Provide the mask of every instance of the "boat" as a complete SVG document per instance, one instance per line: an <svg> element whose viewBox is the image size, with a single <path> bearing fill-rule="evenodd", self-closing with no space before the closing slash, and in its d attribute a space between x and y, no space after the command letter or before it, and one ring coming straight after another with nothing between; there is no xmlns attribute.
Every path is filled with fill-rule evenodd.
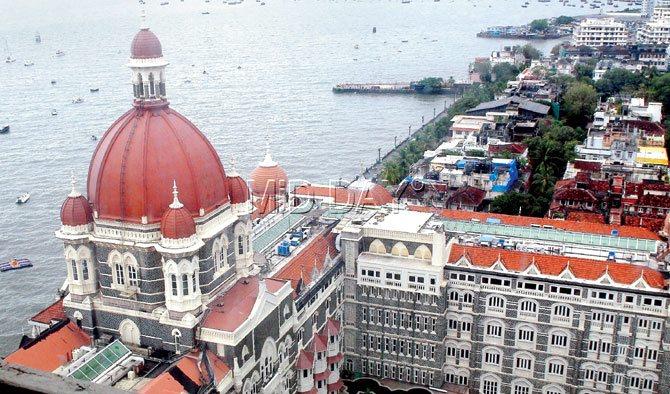
<svg viewBox="0 0 670 394"><path fill-rule="evenodd" d="M3 272L13 270L17 270L19 269L32 267L33 265L31 261L27 259L12 259L12 260L0 264L0 271Z"/></svg>
<svg viewBox="0 0 670 394"><path fill-rule="evenodd" d="M51 80L51 84L54 85L58 82L55 80Z"/></svg>
<svg viewBox="0 0 670 394"><path fill-rule="evenodd" d="M61 57L65 55L65 52L61 50L57 50L59 51L56 51L55 55L58 57Z"/></svg>
<svg viewBox="0 0 670 394"><path fill-rule="evenodd" d="M39 43L38 44L42 42L41 36L40 36L39 32L37 32L34 37L35 43Z"/></svg>
<svg viewBox="0 0 670 394"><path fill-rule="evenodd" d="M24 66L29 67L34 65L34 62L29 60L30 61L25 61L24 64Z"/></svg>
<svg viewBox="0 0 670 394"><path fill-rule="evenodd" d="M16 202L18 204L25 204L30 198L30 193L28 193L26 192L17 197Z"/></svg>
<svg viewBox="0 0 670 394"><path fill-rule="evenodd" d="M169 1L165 1L160 3L161 6L165 5L169 5Z"/></svg>
<svg viewBox="0 0 670 394"><path fill-rule="evenodd" d="M0 129L0 134L5 134L9 133L10 129L10 127L9 125L5 125L1 128Z"/></svg>
<svg viewBox="0 0 670 394"><path fill-rule="evenodd" d="M52 109L51 114L53 116L57 116L58 114L58 113L56 109Z"/></svg>
<svg viewBox="0 0 670 394"><path fill-rule="evenodd" d="M14 58L10 55L8 55L5 60L5 63L12 63L16 62L16 59Z"/></svg>
<svg viewBox="0 0 670 394"><path fill-rule="evenodd" d="M377 28L375 27L373 27L372 32L373 34L377 32Z"/></svg>
<svg viewBox="0 0 670 394"><path fill-rule="evenodd" d="M98 88L90 88L90 92L93 93L99 92L100 89Z"/></svg>
<svg viewBox="0 0 670 394"><path fill-rule="evenodd" d="M83 98L79 97L75 98L73 98L72 101L73 104L78 104L83 102L84 101Z"/></svg>
<svg viewBox="0 0 670 394"><path fill-rule="evenodd" d="M98 140L97 136L93 135L91 135L91 141L96 141Z"/></svg>
<svg viewBox="0 0 670 394"><path fill-rule="evenodd" d="M208 11L204 11L200 13L203 15L208 15L211 13Z"/></svg>
<svg viewBox="0 0 670 394"><path fill-rule="evenodd" d="M411 0L402 0L402 4L407 4L411 3Z"/></svg>

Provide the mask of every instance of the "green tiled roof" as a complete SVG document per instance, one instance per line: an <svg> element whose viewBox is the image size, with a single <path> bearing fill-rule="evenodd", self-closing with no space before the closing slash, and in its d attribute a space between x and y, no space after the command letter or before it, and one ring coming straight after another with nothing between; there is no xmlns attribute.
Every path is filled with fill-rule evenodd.
<svg viewBox="0 0 670 394"><path fill-rule="evenodd" d="M108 369L131 352L128 348L119 341L116 340L110 344L77 369L70 374L69 376L82 381L93 381Z"/></svg>

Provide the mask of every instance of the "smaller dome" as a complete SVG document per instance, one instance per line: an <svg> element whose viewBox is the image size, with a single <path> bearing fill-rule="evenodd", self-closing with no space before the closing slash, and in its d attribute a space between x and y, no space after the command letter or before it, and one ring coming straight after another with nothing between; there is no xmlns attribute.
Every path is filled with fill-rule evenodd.
<svg viewBox="0 0 670 394"><path fill-rule="evenodd" d="M347 188L357 194L357 200L366 205L374 205L381 206L393 202L393 197L389 191L384 187L369 180L363 177L351 183Z"/></svg>
<svg viewBox="0 0 670 394"><path fill-rule="evenodd" d="M247 184L239 175L235 174L227 177L229 194L229 197L231 204L238 204L243 203L248 201L250 196L249 189Z"/></svg>
<svg viewBox="0 0 670 394"><path fill-rule="evenodd" d="M74 196L71 193L67 198L62 205L60 213L61 223L66 226L79 226L91 223L93 220L92 210L88 200L83 196L79 194Z"/></svg>
<svg viewBox="0 0 670 394"><path fill-rule="evenodd" d="M288 183L288 178L285 171L277 162L273 161L268 149L264 161L260 163L258 167L252 171L251 175L252 187L252 193L258 197L265 197L274 196L278 194L283 194L286 190Z"/></svg>
<svg viewBox="0 0 670 394"><path fill-rule="evenodd" d="M162 236L165 238L174 240L188 238L196 234L196 226L192 216L188 209L178 200L178 193L175 181L173 188L174 199L172 203L162 216L160 229Z"/></svg>
<svg viewBox="0 0 670 394"><path fill-rule="evenodd" d="M149 59L162 57L162 46L157 36L147 28L142 28L135 36L131 45L131 58L136 59Z"/></svg>

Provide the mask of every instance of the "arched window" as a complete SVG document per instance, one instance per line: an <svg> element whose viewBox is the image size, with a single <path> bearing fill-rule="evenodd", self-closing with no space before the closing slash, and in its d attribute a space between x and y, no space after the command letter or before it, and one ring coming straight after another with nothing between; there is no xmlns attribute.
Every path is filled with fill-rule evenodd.
<svg viewBox="0 0 670 394"><path fill-rule="evenodd" d="M480 394L500 394L501 390L502 382L500 378L491 374L487 374L482 377L481 382Z"/></svg>
<svg viewBox="0 0 670 394"><path fill-rule="evenodd" d="M514 356L514 363L513 367L514 369L514 373L532 373L534 366L534 359L533 355L527 352L517 352Z"/></svg>
<svg viewBox="0 0 670 394"><path fill-rule="evenodd" d="M513 381L511 385L512 389L512 393L510 394L532 394L533 390L533 387L531 383L524 379L518 379Z"/></svg>
<svg viewBox="0 0 670 394"><path fill-rule="evenodd" d="M421 245L415 250L414 257L418 259L429 260L432 258L432 255L429 248L425 245Z"/></svg>
<svg viewBox="0 0 670 394"><path fill-rule="evenodd" d="M557 317L565 318L567 319L572 317L572 309L570 306L562 304L557 304L553 306L553 315Z"/></svg>
<svg viewBox="0 0 670 394"><path fill-rule="evenodd" d="M535 328L529 325L520 325L517 329L517 341L528 343L534 343L536 339L536 332Z"/></svg>
<svg viewBox="0 0 670 394"><path fill-rule="evenodd" d="M403 257L407 257L409 256L409 252L406 246L401 242L397 242L393 247L391 253L392 255L397 256Z"/></svg>
<svg viewBox="0 0 670 394"><path fill-rule="evenodd" d="M463 303L468 304L472 304L473 302L473 294L469 292L464 292L463 295Z"/></svg>
<svg viewBox="0 0 670 394"><path fill-rule="evenodd" d="M565 394L565 390L563 390L560 386L554 385L548 385L543 387L542 393L545 394Z"/></svg>
<svg viewBox="0 0 670 394"><path fill-rule="evenodd" d="M567 348L570 343L570 337L568 333L562 330L558 330L554 329L549 331L548 338L548 342L549 346L557 347L562 348Z"/></svg>
<svg viewBox="0 0 670 394"><path fill-rule="evenodd" d="M150 97L155 97L155 93L154 78L153 73L150 73L149 76L149 81Z"/></svg>
<svg viewBox="0 0 670 394"><path fill-rule="evenodd" d="M128 265L128 274L129 286L133 287L137 287L138 285L138 278L137 271L136 267L132 265Z"/></svg>
<svg viewBox="0 0 670 394"><path fill-rule="evenodd" d="M563 359L556 357L550 358L546 361L546 368L545 372L547 376L552 376L562 378L566 377L567 369L567 363Z"/></svg>
<svg viewBox="0 0 670 394"><path fill-rule="evenodd" d="M520 312L524 312L527 314L537 314L538 308L537 302L533 300L521 300L519 303L519 310Z"/></svg>
<svg viewBox="0 0 670 394"><path fill-rule="evenodd" d="M369 248L369 252L377 254L387 254L386 249L383 243L383 242L378 239L376 239L371 243Z"/></svg>
<svg viewBox="0 0 670 394"><path fill-rule="evenodd" d="M84 281L90 280L89 279L90 276L89 271L89 266L88 261L87 259L83 259L81 263L82 269L82 277Z"/></svg>
<svg viewBox="0 0 670 394"><path fill-rule="evenodd" d="M174 329L172 332L173 340L174 338L175 352L176 354L180 354L180 344L182 335L180 331L178 329Z"/></svg>
<svg viewBox="0 0 670 394"><path fill-rule="evenodd" d="M125 285L125 279L123 266L120 262L115 264L115 269L116 283L119 285Z"/></svg>
<svg viewBox="0 0 670 394"><path fill-rule="evenodd" d="M195 271L192 278L192 293L196 294L197 290L198 279L197 281L198 274L198 271Z"/></svg>
<svg viewBox="0 0 670 394"><path fill-rule="evenodd" d="M178 296L178 288L177 275L175 274L171 274L171 283L172 295L174 296Z"/></svg>
<svg viewBox="0 0 670 394"><path fill-rule="evenodd" d="M238 241L238 255L244 255L245 251L245 237L243 234L239 234L237 239Z"/></svg>
<svg viewBox="0 0 670 394"><path fill-rule="evenodd" d="M77 281L79 280L78 276L78 272L76 260L72 259L71 262L72 275L72 279L75 281Z"/></svg>
<svg viewBox="0 0 670 394"><path fill-rule="evenodd" d="M487 306L490 308L504 309L505 307L505 300L502 296L494 295L493 295L488 298L487 302Z"/></svg>
<svg viewBox="0 0 670 394"><path fill-rule="evenodd" d="M138 97L144 97L144 91L143 78L141 74L138 74Z"/></svg>
<svg viewBox="0 0 670 394"><path fill-rule="evenodd" d="M449 301L459 301L459 292L455 290L451 290L449 293Z"/></svg>
<svg viewBox="0 0 670 394"><path fill-rule="evenodd" d="M228 244L227 240L224 236L220 241L218 253L219 253L219 269L221 269L228 266L228 262L227 250Z"/></svg>
<svg viewBox="0 0 670 394"><path fill-rule="evenodd" d="M188 275L186 274L182 274L182 287L183 295L185 296L189 294L189 288L188 279Z"/></svg>
<svg viewBox="0 0 670 394"><path fill-rule="evenodd" d="M493 320L486 323L486 337L502 338L504 335L504 328L502 323L496 320Z"/></svg>

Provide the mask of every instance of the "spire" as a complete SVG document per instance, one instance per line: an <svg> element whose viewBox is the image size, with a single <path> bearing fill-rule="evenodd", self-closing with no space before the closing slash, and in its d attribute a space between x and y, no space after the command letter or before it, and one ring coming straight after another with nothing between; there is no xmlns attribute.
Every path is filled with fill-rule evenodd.
<svg viewBox="0 0 670 394"><path fill-rule="evenodd" d="M184 205L179 201L178 196L178 189L176 184L176 180L173 180L173 201L170 205L169 207L173 209L179 209L183 207Z"/></svg>
<svg viewBox="0 0 670 394"><path fill-rule="evenodd" d="M233 156L230 160L230 169L231 170L227 171L228 175L228 177L238 177L240 176L236 169L236 158L234 157Z"/></svg>
<svg viewBox="0 0 670 394"><path fill-rule="evenodd" d="M148 27L146 19L146 10L145 3L143 2L141 3L140 18L140 29L148 29Z"/></svg>
<svg viewBox="0 0 670 394"><path fill-rule="evenodd" d="M70 179L71 186L71 190L68 196L68 197L72 197L75 198L81 196L81 194L77 191L76 186L76 179L74 173L74 171L71 171L71 177L70 175L71 181Z"/></svg>

